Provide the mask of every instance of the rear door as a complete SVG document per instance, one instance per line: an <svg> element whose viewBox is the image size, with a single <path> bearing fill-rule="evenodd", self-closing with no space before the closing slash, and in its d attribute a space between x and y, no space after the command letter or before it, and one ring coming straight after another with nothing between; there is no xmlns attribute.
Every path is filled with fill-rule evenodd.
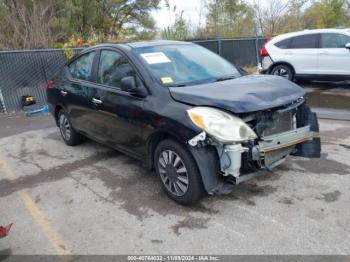
<svg viewBox="0 0 350 262"><path fill-rule="evenodd" d="M91 107L90 97L91 89L93 83L91 82L92 76L92 67L94 59L95 59L96 51L92 51L82 55L75 60L67 66L65 74L66 74L65 80L61 89L60 93L62 97L65 101L65 106L70 120L74 128L86 134L89 134L91 123L87 117L88 111Z"/></svg>
<svg viewBox="0 0 350 262"><path fill-rule="evenodd" d="M102 49L100 52L100 58L98 64L95 80L96 84L91 95L91 100L93 103L94 111L91 112L89 117L94 126L94 137L104 143L127 152L137 153L141 156L145 154L145 147L148 121L143 110L144 99L131 95L127 92L121 90L120 85L122 77L132 76L138 79L137 83L141 83L140 79L136 72L135 68L126 57L126 56L114 49Z"/></svg>
<svg viewBox="0 0 350 262"><path fill-rule="evenodd" d="M317 68L319 52L318 45L318 40L319 34L307 34L305 35L298 36L290 38L289 47L283 51L287 61L289 61L293 66L297 75L302 75L317 74L318 71Z"/></svg>
<svg viewBox="0 0 350 262"><path fill-rule="evenodd" d="M325 33L321 35L320 41L319 60L319 74L326 75L350 75L350 50L345 48L345 44L350 43L350 36L344 34L336 33Z"/></svg>

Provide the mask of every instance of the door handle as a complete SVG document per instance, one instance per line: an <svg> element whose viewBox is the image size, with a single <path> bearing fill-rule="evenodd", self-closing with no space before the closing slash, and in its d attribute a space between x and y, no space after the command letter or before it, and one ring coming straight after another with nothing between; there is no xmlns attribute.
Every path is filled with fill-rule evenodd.
<svg viewBox="0 0 350 262"><path fill-rule="evenodd" d="M92 101L94 104L102 104L103 102L101 100L93 98Z"/></svg>
<svg viewBox="0 0 350 262"><path fill-rule="evenodd" d="M322 55L326 55L330 53L326 51L325 51L319 53Z"/></svg>
<svg viewBox="0 0 350 262"><path fill-rule="evenodd" d="M65 96L69 93L67 91L61 90L60 93L62 96Z"/></svg>

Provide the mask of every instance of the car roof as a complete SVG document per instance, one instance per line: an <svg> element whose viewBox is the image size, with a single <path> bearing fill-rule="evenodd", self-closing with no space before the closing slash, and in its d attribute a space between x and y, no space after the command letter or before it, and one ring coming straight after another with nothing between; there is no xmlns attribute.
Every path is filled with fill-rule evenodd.
<svg viewBox="0 0 350 262"><path fill-rule="evenodd" d="M192 43L181 41L163 40L154 40L150 41L143 41L127 43L125 44L133 48L146 47L156 46L163 45L177 45L190 44Z"/></svg>
<svg viewBox="0 0 350 262"><path fill-rule="evenodd" d="M79 54L75 56L66 63L69 64L79 57L93 50L95 50L101 48L111 48L111 47L123 49L127 51L130 51L135 48L150 47L154 46L169 45L195 45L194 43L182 41L162 40L153 40L149 41L128 42L112 43L106 43L100 44L83 49Z"/></svg>
<svg viewBox="0 0 350 262"><path fill-rule="evenodd" d="M313 34L326 33L344 33L350 35L350 28L329 28L325 29L310 29L312 30L307 29L302 31L293 32L279 35L273 38L271 42L275 42L281 40L291 37L303 35Z"/></svg>

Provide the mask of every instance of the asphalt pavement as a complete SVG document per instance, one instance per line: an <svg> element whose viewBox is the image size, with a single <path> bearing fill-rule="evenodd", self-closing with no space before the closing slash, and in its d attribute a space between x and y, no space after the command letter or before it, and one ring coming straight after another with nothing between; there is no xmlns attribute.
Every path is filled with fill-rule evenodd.
<svg viewBox="0 0 350 262"><path fill-rule="evenodd" d="M141 163L118 152L90 141L75 147L69 147L64 144L50 115L27 118L20 114L0 117L0 225L14 223L9 236L0 240L0 254L144 254L339 254L350 254L350 211L349 207L350 193L350 121L320 120L322 140L322 157L318 159L307 159L291 157L272 172L267 172L264 176L239 185L230 195L206 197L199 205L191 207L180 206L167 198L155 173L144 168Z"/></svg>
<svg viewBox="0 0 350 262"><path fill-rule="evenodd" d="M350 82L298 82L305 89L306 93L306 98L308 103L318 115L319 117L327 119L350 120Z"/></svg>

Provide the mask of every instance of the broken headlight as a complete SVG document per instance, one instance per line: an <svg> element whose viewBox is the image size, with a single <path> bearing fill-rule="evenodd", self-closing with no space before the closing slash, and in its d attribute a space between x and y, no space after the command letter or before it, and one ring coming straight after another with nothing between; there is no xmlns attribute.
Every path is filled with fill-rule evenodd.
<svg viewBox="0 0 350 262"><path fill-rule="evenodd" d="M214 108L208 107L195 107L188 110L187 111L188 114L193 123L200 128L219 141L223 143L237 142L241 142L257 138L257 137L253 130L243 121L239 118L220 110Z"/></svg>

